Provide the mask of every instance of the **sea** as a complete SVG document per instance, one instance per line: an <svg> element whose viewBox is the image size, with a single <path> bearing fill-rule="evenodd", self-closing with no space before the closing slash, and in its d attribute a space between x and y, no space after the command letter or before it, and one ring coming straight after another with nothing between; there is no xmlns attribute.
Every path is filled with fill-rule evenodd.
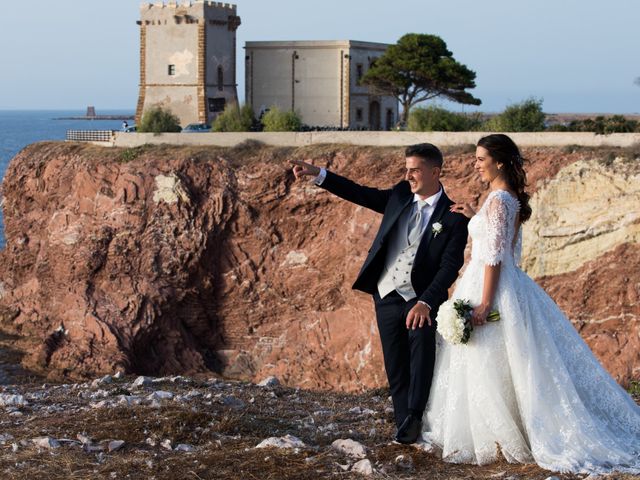
<svg viewBox="0 0 640 480"><path fill-rule="evenodd" d="M0 110L0 181L2 181L8 166L12 160L24 147L35 142L55 140L64 140L67 130L120 130L122 126L122 120L56 120L59 118L85 116L86 110ZM132 111L114 110L98 110L98 115L133 115ZM5 248L4 222L2 213L0 213L0 249ZM133 121L127 121L131 125Z"/></svg>

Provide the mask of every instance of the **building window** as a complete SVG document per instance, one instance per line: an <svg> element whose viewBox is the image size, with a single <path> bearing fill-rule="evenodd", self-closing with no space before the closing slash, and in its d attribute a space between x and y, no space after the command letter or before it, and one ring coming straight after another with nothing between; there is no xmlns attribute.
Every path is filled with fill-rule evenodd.
<svg viewBox="0 0 640 480"><path fill-rule="evenodd" d="M172 65L168 65L168 75L173 76L175 75L175 65L171 64Z"/></svg>
<svg viewBox="0 0 640 480"><path fill-rule="evenodd" d="M218 66L217 71L217 78L218 90L221 91L223 90L223 84L224 86L223 80L224 82L223 70L222 66Z"/></svg>
<svg viewBox="0 0 640 480"><path fill-rule="evenodd" d="M208 104L209 112L216 113L223 112L225 108L226 103L226 99L222 97L218 97L220 98L208 98Z"/></svg>
<svg viewBox="0 0 640 480"><path fill-rule="evenodd" d="M361 108L357 108L356 111L356 121L360 122L363 121L363 109Z"/></svg>
<svg viewBox="0 0 640 480"><path fill-rule="evenodd" d="M363 65L361 64L357 64L356 67L356 83L359 84L360 84L363 76Z"/></svg>
<svg viewBox="0 0 640 480"><path fill-rule="evenodd" d="M377 60L377 57L372 57L374 58L369 58L369 68L373 67L375 64Z"/></svg>

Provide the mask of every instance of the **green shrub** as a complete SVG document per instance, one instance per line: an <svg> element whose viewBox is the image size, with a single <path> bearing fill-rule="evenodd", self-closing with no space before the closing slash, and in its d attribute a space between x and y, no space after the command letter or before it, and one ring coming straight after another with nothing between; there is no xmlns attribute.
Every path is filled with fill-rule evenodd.
<svg viewBox="0 0 640 480"><path fill-rule="evenodd" d="M172 113L169 109L164 109L159 106L148 109L143 114L140 123L137 127L137 132L150 132L154 133L173 132L180 132L181 129L178 117Z"/></svg>
<svg viewBox="0 0 640 480"><path fill-rule="evenodd" d="M262 118L262 122L264 126L264 131L269 132L299 131L302 125L301 117L295 112L291 110L287 111L282 111L275 106L270 108L268 112L266 112Z"/></svg>
<svg viewBox="0 0 640 480"><path fill-rule="evenodd" d="M484 125L484 129L488 131L507 132L530 132L541 131L545 129L545 115L542 110L542 100L531 98L519 103L513 104L509 106L500 114L488 120Z"/></svg>
<svg viewBox="0 0 640 480"><path fill-rule="evenodd" d="M244 105L240 109L236 103L228 103L224 110L215 120L213 124L213 131L218 132L242 132L249 131L254 121L253 111L250 105Z"/></svg>
<svg viewBox="0 0 640 480"><path fill-rule="evenodd" d="M594 119L574 120L566 127L567 131L582 132L593 132L597 134L624 133L628 133L640 131L640 122L635 120L627 119L621 115L614 115L610 117L598 116Z"/></svg>
<svg viewBox="0 0 640 480"><path fill-rule="evenodd" d="M457 113L441 108L433 106L415 108L410 113L408 123L408 130L415 131L477 131L483 123L480 114L469 114Z"/></svg>

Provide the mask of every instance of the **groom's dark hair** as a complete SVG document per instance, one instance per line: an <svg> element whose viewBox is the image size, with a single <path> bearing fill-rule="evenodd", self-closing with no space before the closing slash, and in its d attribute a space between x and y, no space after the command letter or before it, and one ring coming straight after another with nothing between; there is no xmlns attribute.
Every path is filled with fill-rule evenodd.
<svg viewBox="0 0 640 480"><path fill-rule="evenodd" d="M405 151L405 157L409 157L414 156L420 158L429 165L442 168L443 162L443 157L442 153L435 145L428 143L417 144L408 146Z"/></svg>

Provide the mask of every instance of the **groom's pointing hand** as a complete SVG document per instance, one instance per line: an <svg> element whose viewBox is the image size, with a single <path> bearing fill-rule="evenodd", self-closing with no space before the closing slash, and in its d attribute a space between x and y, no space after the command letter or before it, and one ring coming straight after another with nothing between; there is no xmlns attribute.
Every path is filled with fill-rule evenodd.
<svg viewBox="0 0 640 480"><path fill-rule="evenodd" d="M317 177L320 172L320 168L308 163L301 160L291 160L291 163L294 165L293 170L294 176L299 179L305 176L310 176Z"/></svg>
<svg viewBox="0 0 640 480"><path fill-rule="evenodd" d="M407 316L406 323L407 329L411 329L422 328L426 322L430 327L432 323L430 316L430 307L423 303L418 302L409 312Z"/></svg>

